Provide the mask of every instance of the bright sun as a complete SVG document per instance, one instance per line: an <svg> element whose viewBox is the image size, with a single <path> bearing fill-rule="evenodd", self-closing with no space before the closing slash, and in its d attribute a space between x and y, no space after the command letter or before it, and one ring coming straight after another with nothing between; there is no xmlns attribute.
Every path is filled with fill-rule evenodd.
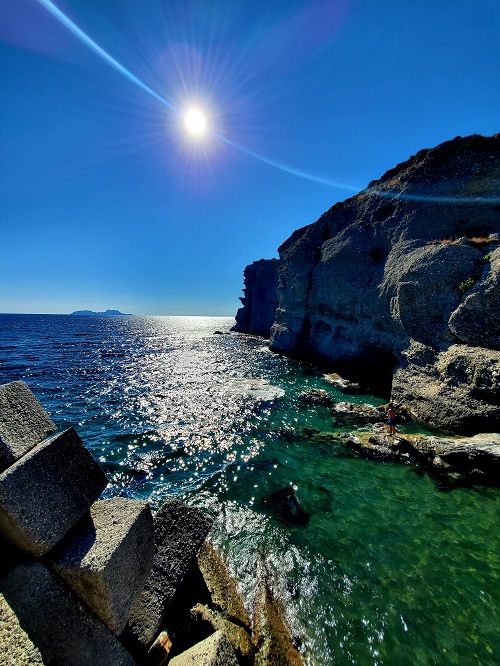
<svg viewBox="0 0 500 666"><path fill-rule="evenodd" d="M191 136L196 137L200 137L204 135L207 130L207 124L206 117L199 109L191 108L185 113L184 118L184 124L186 129Z"/></svg>

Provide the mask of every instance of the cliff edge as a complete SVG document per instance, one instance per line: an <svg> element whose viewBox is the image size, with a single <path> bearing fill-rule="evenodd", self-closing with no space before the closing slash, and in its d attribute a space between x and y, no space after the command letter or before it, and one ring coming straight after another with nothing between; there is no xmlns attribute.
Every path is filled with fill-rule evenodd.
<svg viewBox="0 0 500 666"><path fill-rule="evenodd" d="M472 136L454 139L419 153L392 169L354 197L332 207L314 223L295 232L279 249L280 262L277 277L277 309L269 332L271 348L279 353L309 359L392 394L392 399L406 404L416 418L445 431L466 434L499 431L500 421L500 134L490 137ZM246 299L240 321L248 316ZM253 295L252 310L257 307Z"/></svg>

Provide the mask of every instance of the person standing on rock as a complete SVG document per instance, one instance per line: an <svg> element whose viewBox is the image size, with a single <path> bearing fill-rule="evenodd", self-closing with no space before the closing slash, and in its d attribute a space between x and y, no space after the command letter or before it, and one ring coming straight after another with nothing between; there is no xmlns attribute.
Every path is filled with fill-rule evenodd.
<svg viewBox="0 0 500 666"><path fill-rule="evenodd" d="M389 436L393 436L395 434L396 428L395 428L397 412L392 401L388 405L388 409L387 414L389 429Z"/></svg>

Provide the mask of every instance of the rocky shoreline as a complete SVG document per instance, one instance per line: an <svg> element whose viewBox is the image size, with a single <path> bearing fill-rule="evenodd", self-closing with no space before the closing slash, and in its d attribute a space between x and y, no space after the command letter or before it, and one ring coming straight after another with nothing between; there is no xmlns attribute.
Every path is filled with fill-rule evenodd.
<svg viewBox="0 0 500 666"><path fill-rule="evenodd" d="M416 419L446 433L470 436L483 432L500 432L500 135L489 137L474 135L452 140L422 151L394 168L357 195L333 207L312 224L294 232L279 248L279 260L260 260L245 269L245 298L237 315L236 331L269 336L271 350L312 362L406 405ZM269 289L277 284L274 298ZM262 322L272 321L265 331Z"/></svg>
<svg viewBox="0 0 500 666"><path fill-rule="evenodd" d="M251 618L224 563L207 538L214 520L209 515L176 499L168 499L154 516L147 502L120 497L99 500L108 480L73 428L60 432L25 383L20 381L0 386L0 545L3 551L0 566L0 650L3 665L56 664L71 666L129 666L136 665L263 666L279 663L299 666L304 662L292 639L282 604L273 592L272 575L262 561L256 604Z"/></svg>

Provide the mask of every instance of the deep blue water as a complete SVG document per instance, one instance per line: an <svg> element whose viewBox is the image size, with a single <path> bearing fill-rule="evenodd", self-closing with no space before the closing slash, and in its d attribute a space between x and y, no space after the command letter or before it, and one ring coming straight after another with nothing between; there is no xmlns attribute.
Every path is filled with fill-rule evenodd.
<svg viewBox="0 0 500 666"><path fill-rule="evenodd" d="M0 383L24 379L61 429L73 425L111 479L105 496L121 495L148 499L155 509L172 494L211 513L216 518L211 537L226 558L250 610L255 591L259 553L264 552L276 577L276 584L285 599L293 632L302 642L307 664L426 664L495 665L500 663L499 615L500 571L499 489L487 488L458 488L445 492L433 479L410 466L360 459L326 437L312 438L313 429L327 434L343 429L326 407L305 407L298 398L303 391L316 387L328 390L337 401L347 399L309 367L271 353L261 338L236 334L213 334L216 330L228 332L234 321L228 318L194 317L129 317L119 318L34 315L0 315ZM268 494L290 484L312 519L306 527L288 527L276 519ZM284 390L285 395L272 403L257 402L250 387L257 378ZM348 399L373 404L381 401L367 395Z"/></svg>

